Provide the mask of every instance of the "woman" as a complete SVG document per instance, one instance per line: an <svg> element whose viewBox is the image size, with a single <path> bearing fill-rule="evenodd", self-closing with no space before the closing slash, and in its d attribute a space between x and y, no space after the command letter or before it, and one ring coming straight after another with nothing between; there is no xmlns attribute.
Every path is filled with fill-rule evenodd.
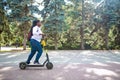
<svg viewBox="0 0 120 80"><path fill-rule="evenodd" d="M35 54L37 52L38 52L35 59L34 64L39 64L39 58L41 57L43 50L42 52L42 48L40 42L42 38L43 34L40 27L41 27L41 22L38 20L34 21L33 22L32 31L32 35L30 40L31 48L31 53L30 53L26 62L28 64L30 64L30 62L32 58Z"/></svg>

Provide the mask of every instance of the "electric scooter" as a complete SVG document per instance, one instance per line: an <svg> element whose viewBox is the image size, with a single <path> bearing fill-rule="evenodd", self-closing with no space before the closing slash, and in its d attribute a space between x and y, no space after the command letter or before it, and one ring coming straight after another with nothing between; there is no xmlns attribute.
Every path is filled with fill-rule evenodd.
<svg viewBox="0 0 120 80"><path fill-rule="evenodd" d="M48 69L52 69L53 68L53 64L50 62L49 57L49 56L47 51L48 50L43 47L46 47L46 43L44 39L43 41L42 39L41 44L44 50L45 50L46 58L46 59L43 64L36 64L38 65L34 64L28 64L25 62L23 62L19 63L19 68L22 70L24 70L28 67L44 67L46 65L47 70Z"/></svg>

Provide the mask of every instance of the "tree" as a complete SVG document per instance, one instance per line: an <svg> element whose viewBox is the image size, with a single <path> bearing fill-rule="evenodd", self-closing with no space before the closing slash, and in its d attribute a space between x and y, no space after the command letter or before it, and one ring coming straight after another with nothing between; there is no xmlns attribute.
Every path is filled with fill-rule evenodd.
<svg viewBox="0 0 120 80"><path fill-rule="evenodd" d="M85 12L84 8L85 10L84 1L82 0L69 0L72 4L71 5L72 7L69 8L72 8L73 7L73 9L70 13L72 18L71 26L70 24L71 27L74 26L74 28L79 29L79 30L80 36L79 34L80 38L80 42L79 40L80 44L80 49L84 49L85 42L84 39L84 35L85 21ZM69 6L69 5L68 4L68 6Z"/></svg>
<svg viewBox="0 0 120 80"><path fill-rule="evenodd" d="M1 49L1 45L2 41L1 43L2 39L2 32L7 31L9 32L9 29L8 20L6 16L5 10L6 2L5 2L2 0L0 0L0 17L1 15L0 20L0 51Z"/></svg>
<svg viewBox="0 0 120 80"><path fill-rule="evenodd" d="M11 10L7 16L9 17L9 21L14 22L12 21L17 21L17 25L19 28L21 32L22 34L23 32L23 39L24 37L23 42L23 50L26 50L27 34L30 28L30 21L36 19L33 15L33 13L41 14L40 13L40 11L36 5L31 5L35 2L32 2L35 0L8 0L9 7L8 5L9 9L10 10Z"/></svg>
<svg viewBox="0 0 120 80"><path fill-rule="evenodd" d="M85 25L85 15L84 4L84 0L82 0L82 27L80 27L80 32L81 38L80 36L81 40L81 49L85 49L84 46L84 30L83 29Z"/></svg>
<svg viewBox="0 0 120 80"><path fill-rule="evenodd" d="M109 35L109 30L113 24L114 25L119 24L119 19L118 21L119 15L119 13L115 13L119 10L119 2L118 4L119 0L103 0L101 4L100 3L100 7L99 5L97 9L96 8L96 13L97 21L95 18L95 22L103 25L101 26L104 30L104 34L103 41L106 41L104 42L107 50L108 48L109 50L108 42L109 44L109 38L108 33Z"/></svg>
<svg viewBox="0 0 120 80"><path fill-rule="evenodd" d="M52 1L48 0L44 0L43 3L44 1L44 9L42 11L42 16L45 23L44 24L45 29L46 33L50 34L48 35L52 34L52 36L54 39L53 38L54 42L55 49L58 49L58 45L56 44L58 44L58 40L59 32L62 31L62 24L64 24L64 14L63 5L65 4L64 0L50 0Z"/></svg>
<svg viewBox="0 0 120 80"><path fill-rule="evenodd" d="M0 20L1 41L1 45L5 45L10 44L8 45L13 45L17 43L21 45L23 42L24 48L25 50L26 46L26 37L29 30L30 29L31 21L32 20L37 19L32 15L37 14L41 14L43 21L42 21L44 25L43 30L47 35L49 38L47 39L48 43L48 45L47 43L49 49L100 49L120 49L120 21L120 6L119 0L66 0L43 0L43 2L35 2L35 4L34 5L34 0L6 0L8 1L4 3L4 7L3 4L4 0L0 2L0 17L1 15ZM39 5L42 5L44 7L41 12L38 8Z"/></svg>

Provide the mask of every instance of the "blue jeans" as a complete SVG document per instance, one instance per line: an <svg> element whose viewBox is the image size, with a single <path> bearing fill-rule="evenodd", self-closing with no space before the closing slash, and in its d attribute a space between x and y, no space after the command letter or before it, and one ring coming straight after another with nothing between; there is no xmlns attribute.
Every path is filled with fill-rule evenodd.
<svg viewBox="0 0 120 80"><path fill-rule="evenodd" d="M40 42L37 41L33 39L31 39L30 42L31 48L31 52L28 57L27 62L29 64L33 56L35 55L36 51L38 52L36 56L36 58L34 62L39 62L39 58L41 57L42 53L43 52L42 47L40 43Z"/></svg>

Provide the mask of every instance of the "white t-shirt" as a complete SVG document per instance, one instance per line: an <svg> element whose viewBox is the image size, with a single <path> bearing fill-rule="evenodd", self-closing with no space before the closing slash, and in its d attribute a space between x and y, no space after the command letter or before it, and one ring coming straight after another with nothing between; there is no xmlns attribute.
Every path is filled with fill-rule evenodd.
<svg viewBox="0 0 120 80"><path fill-rule="evenodd" d="M43 36L39 34L42 34L41 28L37 26L35 26L34 28L33 26L32 33L33 34L31 38L32 39L34 39L38 41L39 43L41 41L42 37Z"/></svg>

